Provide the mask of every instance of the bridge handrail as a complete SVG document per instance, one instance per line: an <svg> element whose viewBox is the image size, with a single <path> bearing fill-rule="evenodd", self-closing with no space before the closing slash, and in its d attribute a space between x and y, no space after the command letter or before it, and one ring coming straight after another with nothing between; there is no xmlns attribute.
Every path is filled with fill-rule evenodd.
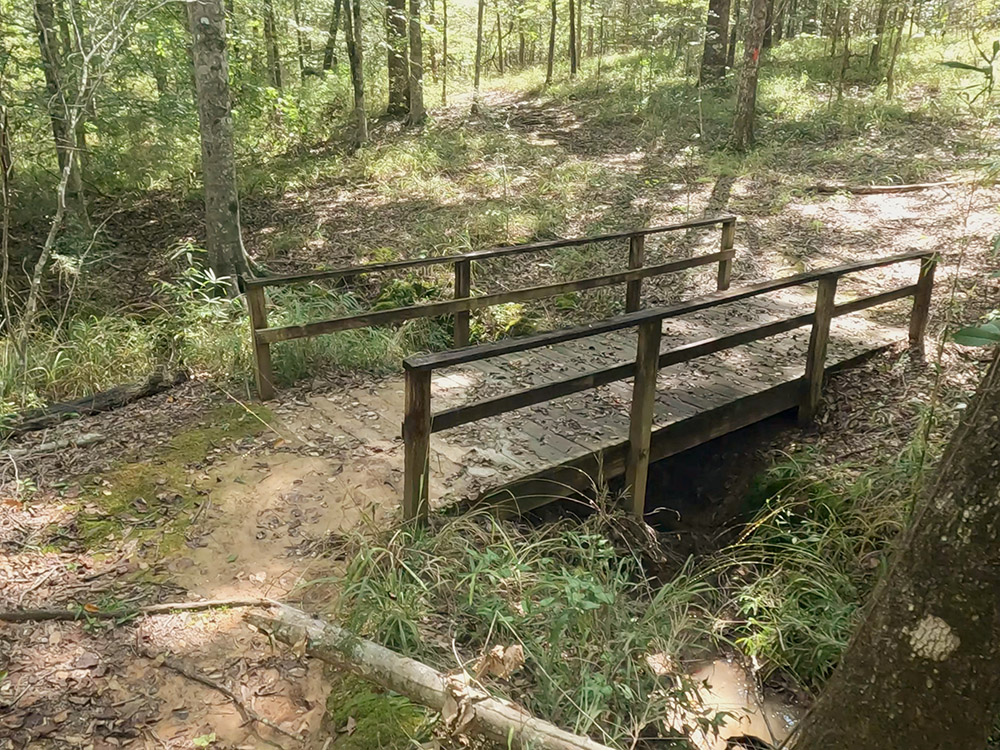
<svg viewBox="0 0 1000 750"><path fill-rule="evenodd" d="M247 279L245 284L251 323L251 339L254 355L258 394L265 400L273 397L275 392L270 346L278 342L365 327L401 322L417 318L454 314L454 346L464 347L468 345L471 311L505 303L533 300L618 284L626 284L626 312L638 310L641 304L641 285L643 279L710 264L718 264L717 289L729 289L732 270L736 216L725 216L587 237L552 240L521 245L494 248L454 255L364 265L319 272ZM269 328L265 290L269 287L431 265L451 263L454 267L454 299L362 313L296 325ZM487 295L472 296L472 262L484 259L622 239L629 239L628 270L564 282L516 289ZM645 237L660 233L718 225L723 226L719 252L651 266L644 265Z"/></svg>
<svg viewBox="0 0 1000 750"><path fill-rule="evenodd" d="M405 454L403 511L406 519L427 519L430 437L433 433L634 376L625 484L631 488L633 511L641 516L644 507L657 373L659 369L798 328L812 325L798 416L801 422L811 421L821 400L827 346L832 318L911 296L914 300L909 327L910 347L922 356L924 334L928 320L936 256L931 251L914 251L811 271L730 290L724 290L682 303L626 314L598 323L440 353L408 357L404 362L406 378L403 430ZM635 361L435 413L431 411L431 377L433 370L571 341L634 327L640 329ZM819 282L814 312L787 318L731 334L688 344L660 353L662 320L812 282ZM921 260L918 282L836 305L838 280L845 275L913 260Z"/></svg>

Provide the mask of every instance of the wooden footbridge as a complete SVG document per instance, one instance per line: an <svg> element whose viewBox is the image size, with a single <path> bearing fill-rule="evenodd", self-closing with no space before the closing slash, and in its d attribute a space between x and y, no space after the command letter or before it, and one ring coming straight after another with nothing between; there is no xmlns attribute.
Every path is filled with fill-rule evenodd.
<svg viewBox="0 0 1000 750"><path fill-rule="evenodd" d="M797 409L801 422L811 421L821 400L824 377L904 338L920 354L932 293L934 260L930 252L918 251L856 262L731 288L736 218L727 216L616 234L546 242L437 257L367 265L315 273L254 279L247 283L259 393L264 400L275 395L269 346L287 340L431 316L454 315L454 350L408 357L404 362L404 379L366 396L365 408L376 424L357 428L344 419L343 430L389 446L389 460L402 464L402 505L405 518L425 518L431 505L463 498L514 504L522 510L580 491L597 479L624 475L635 514L644 513L648 462L677 453L786 410ZM285 327L268 327L265 288L418 268L442 264L454 266L454 299ZM625 285L625 314L585 325L468 347L471 311L501 304L539 299L613 285ZM608 242L628 243L626 271L473 297L472 281L477 265L488 260ZM705 266L717 267L714 292L669 305L642 309L643 280ZM646 237L674 232L702 230L721 226L718 251L645 266ZM907 331L895 325L904 316L881 308L912 297ZM913 262L912 281L900 286L894 266ZM393 442L402 422L403 446Z"/></svg>

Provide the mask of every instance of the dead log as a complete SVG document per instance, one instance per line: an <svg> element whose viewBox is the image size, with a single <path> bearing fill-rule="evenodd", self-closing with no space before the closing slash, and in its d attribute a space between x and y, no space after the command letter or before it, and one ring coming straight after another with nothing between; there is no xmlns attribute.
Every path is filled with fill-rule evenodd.
<svg viewBox="0 0 1000 750"><path fill-rule="evenodd" d="M96 620L115 620L124 621L143 615L171 614L184 611L199 611L218 608L256 607L267 608L275 604L269 599L217 599L196 601L171 602L110 611L102 610L92 605L76 605L71 608L0 611L0 622L22 622Z"/></svg>
<svg viewBox="0 0 1000 750"><path fill-rule="evenodd" d="M29 432L54 426L64 420L82 416L87 416L115 409L140 399L154 395L170 389L186 381L187 373L180 371L171 376L160 373L155 373L141 383L118 386L78 400L58 403L24 413L12 426L0 431L1 437L13 437Z"/></svg>
<svg viewBox="0 0 1000 750"><path fill-rule="evenodd" d="M101 442L106 439L104 435L97 433L89 433L69 438L42 443L31 448L22 448L7 450L6 455L13 458L31 457L73 447L83 447Z"/></svg>
<svg viewBox="0 0 1000 750"><path fill-rule="evenodd" d="M874 194L884 194L914 192L936 188L954 186L970 182L970 180L951 180L947 181L915 184L854 186L842 184L817 184L807 188L808 191L823 194L834 194L842 192L861 195Z"/></svg>
<svg viewBox="0 0 1000 750"><path fill-rule="evenodd" d="M283 605L276 605L273 617L249 612L246 618L249 623L278 640L298 648L304 646L305 653L348 670L361 677L440 713L448 729L455 734L475 733L511 748L534 748L540 750L611 750L588 737L573 734L535 717L511 702L493 697L479 687L465 674L444 674L426 665L357 636L333 624L314 618L299 610Z"/></svg>

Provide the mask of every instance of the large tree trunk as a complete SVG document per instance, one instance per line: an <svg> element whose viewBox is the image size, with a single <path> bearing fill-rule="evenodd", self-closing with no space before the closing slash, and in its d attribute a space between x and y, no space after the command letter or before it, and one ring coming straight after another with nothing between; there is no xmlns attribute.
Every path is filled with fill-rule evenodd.
<svg viewBox="0 0 1000 750"><path fill-rule="evenodd" d="M422 34L420 10L420 0L409 0L409 50L410 54L409 65L409 124L416 125L422 123L425 116L425 111L423 97L423 75Z"/></svg>
<svg viewBox="0 0 1000 750"><path fill-rule="evenodd" d="M368 141L368 135L363 68L362 21L360 5L360 0L344 0L344 19L346 43L348 53L354 98L354 114L356 126L355 140L358 146Z"/></svg>
<svg viewBox="0 0 1000 750"><path fill-rule="evenodd" d="M385 23L387 46L388 100L387 113L394 115L402 115L408 111L410 95L409 86L409 75L407 57L407 13L406 0L387 0L386 6Z"/></svg>
<svg viewBox="0 0 1000 750"><path fill-rule="evenodd" d="M703 55L700 73L700 83L704 85L722 80L725 76L730 6L730 0L709 0Z"/></svg>
<svg viewBox="0 0 1000 750"><path fill-rule="evenodd" d="M277 38L277 27L272 0L264 0L263 9L264 34L267 60L269 82L271 86L278 89L282 88L282 80L279 48Z"/></svg>
<svg viewBox="0 0 1000 750"><path fill-rule="evenodd" d="M480 82L482 59L483 28L485 8L485 0L478 0L477 29L474 80L474 84L473 101L471 109L473 114L478 113L480 105Z"/></svg>
<svg viewBox="0 0 1000 750"><path fill-rule="evenodd" d="M750 147L754 140L754 121L760 59L767 8L767 0L750 0L746 23L746 32L744 45L743 66L738 88L732 140L732 144L735 149L742 151Z"/></svg>
<svg viewBox="0 0 1000 750"><path fill-rule="evenodd" d="M325 71L337 68L338 63L335 49L337 32L340 24L340 17L342 5L342 0L335 0L334 8L332 13L328 31L327 41L324 50L324 56L322 68Z"/></svg>
<svg viewBox="0 0 1000 750"><path fill-rule="evenodd" d="M937 481L920 501L893 557L889 571L877 587L865 617L821 697L796 733L796 749L847 748L852 750L984 748L1000 708L1000 448L1000 352L999 348L970 408L952 438L937 472Z"/></svg>
<svg viewBox="0 0 1000 750"><path fill-rule="evenodd" d="M225 11L222 0L200 0L188 4L189 23L193 41L192 47L201 139L202 166L206 211L206 246L210 266L217 275L233 279L250 271L241 236L240 213L237 185L226 49Z"/></svg>
<svg viewBox="0 0 1000 750"><path fill-rule="evenodd" d="M548 50L546 79L545 81L546 85L550 85L553 77L553 71L555 47L557 19L557 0L550 0L551 17Z"/></svg>

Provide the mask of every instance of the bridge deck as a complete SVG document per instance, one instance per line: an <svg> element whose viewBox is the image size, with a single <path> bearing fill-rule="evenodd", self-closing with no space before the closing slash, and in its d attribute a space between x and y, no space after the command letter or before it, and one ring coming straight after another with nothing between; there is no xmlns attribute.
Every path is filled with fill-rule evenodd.
<svg viewBox="0 0 1000 750"><path fill-rule="evenodd" d="M431 442L430 493L432 507L489 494L501 488L513 489L522 507L537 504L558 491L558 483L580 484L581 467L593 473L597 466L609 477L623 473L632 388L630 379L433 434ZM654 458L682 450L796 405L810 331L807 327L662 369L658 376L652 453ZM523 388L560 380L635 359L636 332L629 329L434 372L431 393L435 412ZM387 482L402 487L403 446L399 438L403 412L403 380L393 378L378 387L312 398L330 421L322 430L355 442L358 450L378 453L388 464ZM798 287L663 321L662 350L812 311L815 300L814 289ZM899 325L910 302L903 301L834 319L827 361L828 370L842 367L879 348L906 339L906 330Z"/></svg>

